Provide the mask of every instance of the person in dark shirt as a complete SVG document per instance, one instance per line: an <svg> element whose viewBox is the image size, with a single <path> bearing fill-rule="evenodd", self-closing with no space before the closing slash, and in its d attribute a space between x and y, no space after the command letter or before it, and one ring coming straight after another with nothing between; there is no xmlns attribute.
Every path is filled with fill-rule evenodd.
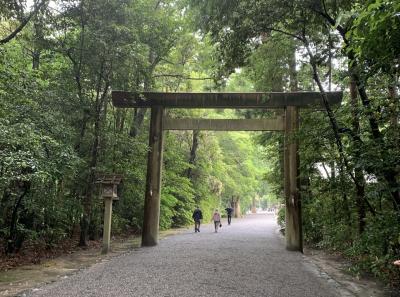
<svg viewBox="0 0 400 297"><path fill-rule="evenodd" d="M198 206L196 206L196 208L193 213L192 218L194 219L195 225L195 233L200 232L200 227L201 219L203 219L202 213Z"/></svg>
<svg viewBox="0 0 400 297"><path fill-rule="evenodd" d="M227 212L228 224L229 226L231 223L231 216L232 218L233 209L230 207L228 207L224 210Z"/></svg>

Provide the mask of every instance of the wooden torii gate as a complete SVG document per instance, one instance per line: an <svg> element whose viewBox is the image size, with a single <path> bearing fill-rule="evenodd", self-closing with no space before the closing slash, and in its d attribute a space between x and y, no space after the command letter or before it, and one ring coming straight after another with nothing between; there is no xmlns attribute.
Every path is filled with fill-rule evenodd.
<svg viewBox="0 0 400 297"><path fill-rule="evenodd" d="M286 223L285 236L287 250L303 251L301 207L301 201L299 191L299 169L298 146L297 141L290 141L289 136L299 128L299 120L298 108L322 105L321 92L303 92L239 93L177 93L145 92L137 93L121 91L112 91L112 98L114 106L124 108L151 108L151 114L149 140L149 147L145 196L143 229L142 236L142 246L152 246L158 243L160 207L161 181L163 146L163 130L207 130L230 131L283 131L285 135L284 164L284 187L286 210ZM193 109L197 108L264 109L284 109L284 115L273 119L181 119L166 118L163 111L167 108L180 108ZM331 105L340 103L342 99L342 92L329 92L327 95L328 101Z"/></svg>

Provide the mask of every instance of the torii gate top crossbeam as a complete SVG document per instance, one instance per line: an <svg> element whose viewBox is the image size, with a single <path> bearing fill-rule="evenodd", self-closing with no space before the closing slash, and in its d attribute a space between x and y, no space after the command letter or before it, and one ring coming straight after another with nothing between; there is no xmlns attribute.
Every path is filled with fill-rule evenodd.
<svg viewBox="0 0 400 297"><path fill-rule="evenodd" d="M254 93L175 93L153 92L143 92L139 93L120 91L112 91L112 98L115 107L136 108L150 108L153 106L159 106L167 108L283 108L287 106L306 107L310 105L321 105L322 101L320 92L278 92L262 93L258 92ZM328 102L332 105L341 103L343 92L327 92Z"/></svg>

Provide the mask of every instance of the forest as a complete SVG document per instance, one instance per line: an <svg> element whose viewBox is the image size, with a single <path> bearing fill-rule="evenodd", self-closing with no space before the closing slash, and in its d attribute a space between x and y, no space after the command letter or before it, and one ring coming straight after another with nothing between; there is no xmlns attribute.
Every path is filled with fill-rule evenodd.
<svg viewBox="0 0 400 297"><path fill-rule="evenodd" d="M387 0L251 0L0 0L0 258L7 258L33 247L37 249L55 249L65 241L74 241L76 245L87 246L89 241L101 238L103 219L103 202L100 198L96 175L100 173L123 174L123 183L118 190L121 199L115 203L112 221L112 234L141 233L148 147L149 111L143 108L127 109L114 108L111 101L111 90L179 92L269 92L316 91L321 93L322 109L301 109L299 130L294 137L299 142L300 180L304 241L308 246L341 254L352 262L352 272L358 275L367 272L393 285L400 284L400 269L392 264L400 258L400 135L399 130L400 2ZM199 205L208 221L214 208L224 208L233 201L240 201L244 213L256 198L260 207L283 204L283 135L276 133L189 131L166 131L165 135L160 228L165 229L186 226L192 222L191 216L195 205ZM198 110L170 109L169 115L178 118L263 118L280 111L268 110ZM343 90L343 103L339 106L329 106L325 92ZM284 207L277 218L284 229Z"/></svg>

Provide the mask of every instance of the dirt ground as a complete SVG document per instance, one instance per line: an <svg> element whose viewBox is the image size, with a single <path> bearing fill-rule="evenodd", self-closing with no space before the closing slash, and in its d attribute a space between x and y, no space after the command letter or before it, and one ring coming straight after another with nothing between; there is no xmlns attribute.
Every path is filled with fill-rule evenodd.
<svg viewBox="0 0 400 297"><path fill-rule="evenodd" d="M308 249L304 249L304 257L313 265L318 268L318 271L323 271L322 273L328 282L332 282L340 292L342 297L352 296L363 297L400 297L400 291L386 287L382 283L371 277L356 277L349 272L351 266L349 262L348 262L339 255L329 254L322 250Z"/></svg>

